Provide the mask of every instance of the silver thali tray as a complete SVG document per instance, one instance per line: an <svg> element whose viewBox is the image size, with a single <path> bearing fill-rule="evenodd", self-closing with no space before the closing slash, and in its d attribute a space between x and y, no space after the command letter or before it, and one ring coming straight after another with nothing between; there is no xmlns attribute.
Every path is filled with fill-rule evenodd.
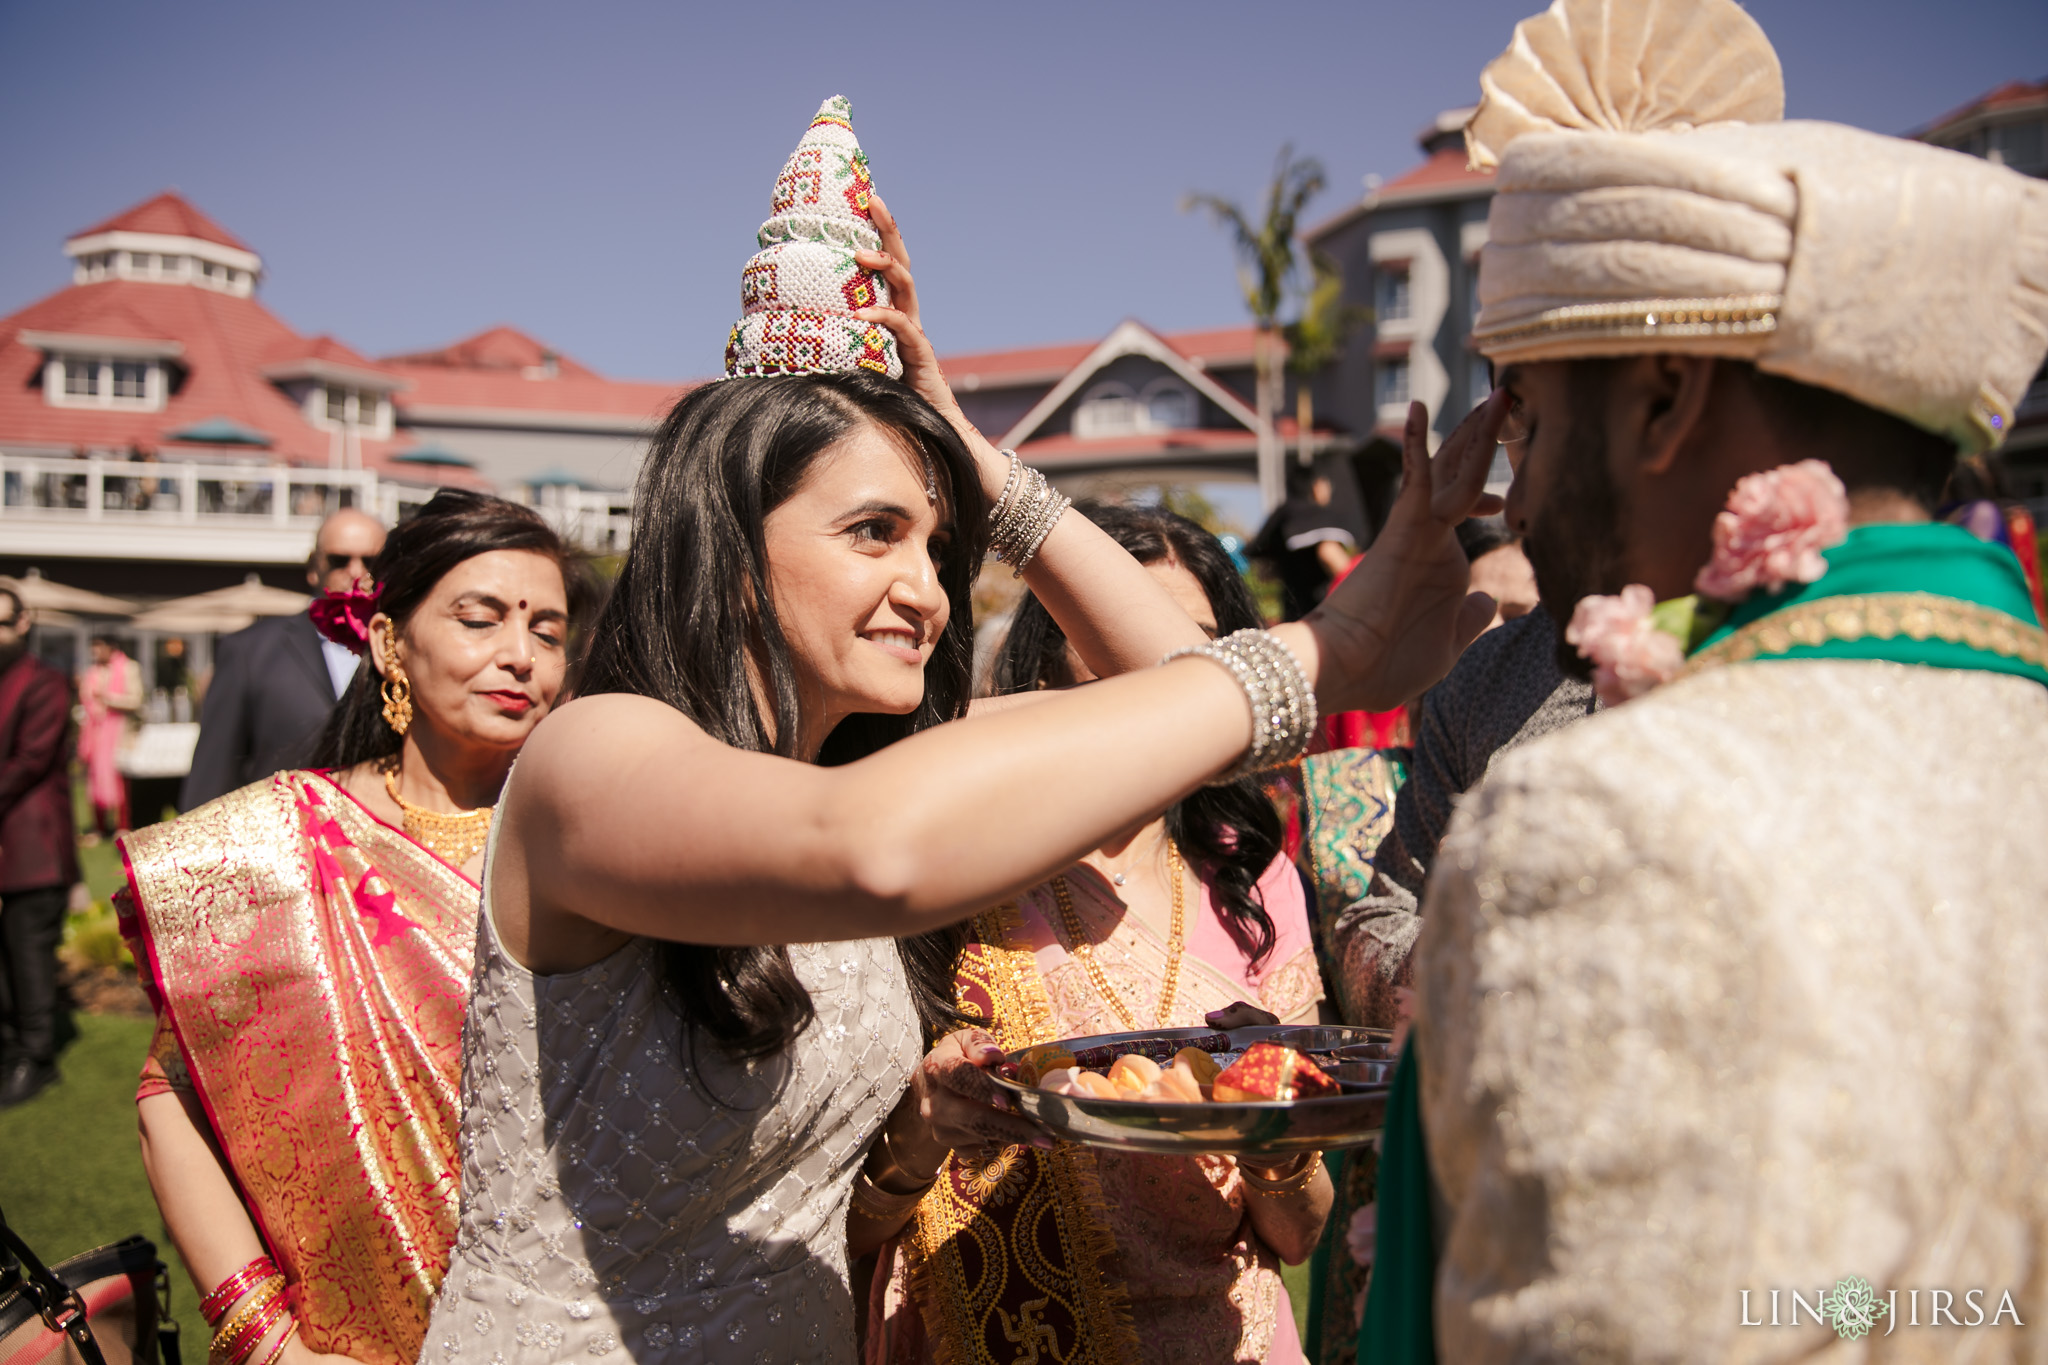
<svg viewBox="0 0 2048 1365"><path fill-rule="evenodd" d="M1098 1147L1174 1155L1217 1154L1261 1156L1368 1146L1382 1130L1394 1063L1390 1031L1334 1026L1257 1026L1228 1030L1176 1029L1108 1034L1062 1040L1058 1043L1092 1068L1087 1049L1105 1049L1110 1053L1197 1045L1222 1035L1230 1045L1219 1061L1263 1041L1302 1050L1344 1087L1341 1095L1288 1102L1157 1103L1053 1094L997 1075L997 1083L1014 1096L1019 1109L1058 1138Z"/></svg>

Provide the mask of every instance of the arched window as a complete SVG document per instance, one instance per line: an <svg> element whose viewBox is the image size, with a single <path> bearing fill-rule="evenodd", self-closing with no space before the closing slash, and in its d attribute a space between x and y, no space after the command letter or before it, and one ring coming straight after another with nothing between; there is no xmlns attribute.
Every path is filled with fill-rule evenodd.
<svg viewBox="0 0 2048 1365"><path fill-rule="evenodd" d="M1085 395L1075 410L1074 432L1077 437L1085 439L1130 434L1139 428L1139 408L1135 397L1128 385L1112 381L1097 385Z"/></svg>
<svg viewBox="0 0 2048 1365"><path fill-rule="evenodd" d="M1197 407L1194 394L1178 378L1160 378L1146 386L1141 397L1142 421L1145 429L1155 431L1183 430L1197 426Z"/></svg>

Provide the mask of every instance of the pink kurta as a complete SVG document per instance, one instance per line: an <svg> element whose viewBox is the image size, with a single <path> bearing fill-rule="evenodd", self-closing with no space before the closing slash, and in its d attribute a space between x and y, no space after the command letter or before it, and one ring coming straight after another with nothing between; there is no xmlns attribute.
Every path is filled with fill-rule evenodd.
<svg viewBox="0 0 2048 1365"><path fill-rule="evenodd" d="M1276 1258L1251 1227L1243 1181L1228 1157L1180 1158L1092 1149L1091 1208L1064 1210L1070 1218L1097 1217L1115 1245L1098 1264L1103 1277L1119 1285L1132 1332L1085 1343L1045 1342L1063 1360L1170 1362L1256 1361L1298 1365L1305 1360ZM1106 880L1082 865L1065 874L1074 909L1098 963L1139 1027L1203 1027L1205 1014L1244 999L1284 1019L1309 1019L1322 992L1302 886L1290 862L1278 857L1257 884L1277 937L1262 967L1254 969L1204 888L1192 913L1171 1017L1156 1021L1168 949L1160 935L1128 913ZM1020 897L1003 945L1019 962L1031 961L1049 1008L1042 1040L1123 1031L1128 1025L1098 993L1082 962L1070 952L1050 883ZM973 1350L926 1336L929 1323L941 1334L970 1332L977 1305L918 1302L962 1281L951 1273L914 1276L893 1248L883 1256L891 1280L877 1296L867 1359L895 1364L978 1359ZM990 1185L982 1215L1000 1223L1016 1205L1007 1179ZM951 1200L974 1199L972 1181L946 1185ZM979 1247L1014 1243L987 1231L971 1238ZM944 1216L956 1220L973 1209L949 1208ZM1034 1323L1034 1330L1060 1336L1048 1323ZM1019 1168L1015 1180L1036 1179Z"/></svg>

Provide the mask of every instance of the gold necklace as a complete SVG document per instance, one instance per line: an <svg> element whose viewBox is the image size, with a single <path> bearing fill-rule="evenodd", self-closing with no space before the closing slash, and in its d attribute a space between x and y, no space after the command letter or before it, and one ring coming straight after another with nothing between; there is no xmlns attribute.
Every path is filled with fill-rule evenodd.
<svg viewBox="0 0 2048 1365"><path fill-rule="evenodd" d="M495 805L460 813L445 813L428 810L406 800L399 792L399 762L394 758L382 763L387 793L400 809L405 834L453 866L460 868L487 845Z"/></svg>
<svg viewBox="0 0 2048 1365"><path fill-rule="evenodd" d="M1122 996L1115 990L1085 937L1064 875L1055 875L1051 882L1072 953L1080 959L1098 995L1107 1003L1129 1032L1140 1028ZM1184 889L1181 858L1175 841L1167 839L1168 859L1171 888L1171 917L1164 984L1155 1028L1166 1028L1175 999L1185 941Z"/></svg>

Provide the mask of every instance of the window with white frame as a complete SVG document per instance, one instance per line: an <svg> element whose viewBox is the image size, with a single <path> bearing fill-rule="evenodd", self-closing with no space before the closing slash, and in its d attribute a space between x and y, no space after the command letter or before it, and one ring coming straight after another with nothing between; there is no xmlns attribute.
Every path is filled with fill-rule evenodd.
<svg viewBox="0 0 2048 1365"><path fill-rule="evenodd" d="M52 356L46 363L44 375L45 401L53 406L161 410L168 395L169 377L164 365L154 360L97 356Z"/></svg>
<svg viewBox="0 0 2048 1365"><path fill-rule="evenodd" d="M1160 431L1189 429L1197 425L1197 406L1195 394L1177 378L1168 377L1157 380L1146 386L1141 396L1141 423L1147 430Z"/></svg>
<svg viewBox="0 0 2048 1365"><path fill-rule="evenodd" d="M1381 268L1377 275L1378 291L1377 309L1379 321L1400 321L1412 318L1412 301L1410 275L1405 265Z"/></svg>
<svg viewBox="0 0 2048 1365"><path fill-rule="evenodd" d="M316 425L333 426L352 426L375 435L383 435L388 412L384 395L373 391L332 384L322 384L315 387L312 393L310 405Z"/></svg>
<svg viewBox="0 0 2048 1365"><path fill-rule="evenodd" d="M1375 367L1376 399L1379 406L1404 405L1410 401L1410 362L1405 356L1377 360Z"/></svg>
<svg viewBox="0 0 2048 1365"><path fill-rule="evenodd" d="M1075 410L1073 431L1077 437L1087 439L1129 434L1137 430L1139 423L1137 398L1128 385L1112 381L1097 385L1085 395Z"/></svg>

